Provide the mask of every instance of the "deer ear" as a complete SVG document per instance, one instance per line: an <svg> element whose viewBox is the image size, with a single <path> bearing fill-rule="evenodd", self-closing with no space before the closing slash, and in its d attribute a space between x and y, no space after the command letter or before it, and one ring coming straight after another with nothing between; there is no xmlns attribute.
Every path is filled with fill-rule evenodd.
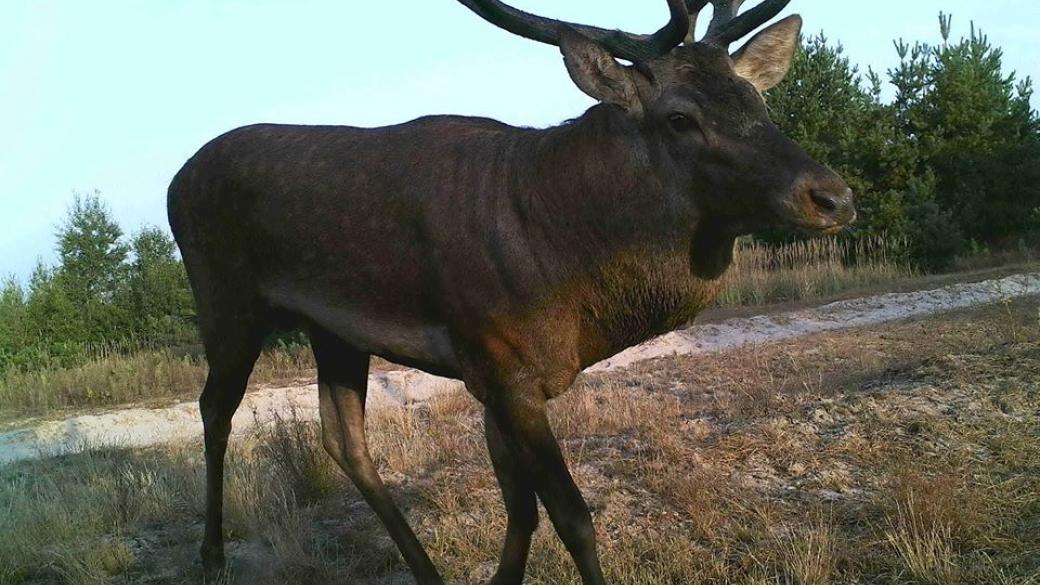
<svg viewBox="0 0 1040 585"><path fill-rule="evenodd" d="M731 57L736 72L754 85L758 91L763 93L775 86L782 80L789 70L793 56L798 45L802 19L797 15L792 15L775 23L758 33Z"/></svg>
<svg viewBox="0 0 1040 585"><path fill-rule="evenodd" d="M642 115L643 109L639 96L638 86L631 72L616 61L612 55L598 43L568 27L561 27L559 44L564 61L571 78L582 91L597 100L606 103L617 105L636 115Z"/></svg>

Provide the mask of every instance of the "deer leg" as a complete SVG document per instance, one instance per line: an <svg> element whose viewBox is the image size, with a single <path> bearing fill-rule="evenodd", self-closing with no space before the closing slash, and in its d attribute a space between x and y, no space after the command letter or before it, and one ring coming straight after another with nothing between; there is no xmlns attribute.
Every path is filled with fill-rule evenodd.
<svg viewBox="0 0 1040 585"><path fill-rule="evenodd" d="M367 387L369 356L351 348L329 333L320 330L311 332L311 341L318 368L320 418L322 422L324 447L352 481L383 523L420 585L443 585L443 581L417 538L385 487L369 454L364 429L364 412Z"/></svg>
<svg viewBox="0 0 1040 585"><path fill-rule="evenodd" d="M517 460L508 447L491 413L488 410L485 414L485 431L487 443L494 469L499 482L508 516L506 535L498 568L489 585L520 585L523 579L531 542L531 537L538 524L538 518L536 494L533 486L521 469Z"/></svg>
<svg viewBox="0 0 1040 585"><path fill-rule="evenodd" d="M223 568L225 563L222 528L224 460L231 428L231 420L240 403L245 392L249 376L261 348L263 335L258 334L246 339L229 340L225 337L219 342L208 343L206 353L210 369L199 402L204 429L206 472L206 508L204 537L200 552L205 575L209 578L215 578Z"/></svg>
<svg viewBox="0 0 1040 585"><path fill-rule="evenodd" d="M511 451L530 476L538 495L546 509L557 532L576 564L584 585L604 585L604 579L596 550L595 533L587 505L569 472L547 417L546 400L539 387L535 396L510 388L504 388L502 392L489 395L488 402L489 408Z"/></svg>

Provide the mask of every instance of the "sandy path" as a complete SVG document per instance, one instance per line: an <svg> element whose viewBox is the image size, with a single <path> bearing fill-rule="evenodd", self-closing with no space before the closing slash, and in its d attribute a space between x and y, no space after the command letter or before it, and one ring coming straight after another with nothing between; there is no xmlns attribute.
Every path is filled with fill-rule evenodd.
<svg viewBox="0 0 1040 585"><path fill-rule="evenodd" d="M862 326L996 302L1017 297L1040 294L1040 272L974 283L951 285L933 290L879 295L837 302L814 308L772 315L730 319L716 324L700 325L664 335L590 367L587 372L600 372L626 367L633 363L666 355L707 353L790 338L817 332ZM130 408L96 415L83 415L0 434L0 464L98 445L144 446L201 438L202 430L197 404L193 401L161 409ZM286 388L262 388L248 394L233 421L236 435L246 432L258 421L262 423L295 407L300 418L315 419L317 415L317 387L312 384ZM462 383L411 370L374 373L369 379L369 406L375 408L420 403L435 395L460 387Z"/></svg>

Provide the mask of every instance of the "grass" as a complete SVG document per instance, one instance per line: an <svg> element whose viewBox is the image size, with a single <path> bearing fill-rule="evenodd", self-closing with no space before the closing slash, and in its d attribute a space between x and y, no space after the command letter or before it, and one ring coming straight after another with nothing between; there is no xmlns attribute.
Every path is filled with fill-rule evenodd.
<svg viewBox="0 0 1040 585"><path fill-rule="evenodd" d="M796 242L775 248L752 242L740 242L736 251L733 265L724 277L726 284L718 304L744 306L818 298L836 293L915 276L915 272L906 259L908 241L882 236L856 238L822 238Z"/></svg>
<svg viewBox="0 0 1040 585"><path fill-rule="evenodd" d="M891 545L911 576L919 582L940 584L960 582L961 569L958 564L953 542L951 526L935 517L927 518L916 501L913 492L909 492L905 500L898 503L895 515L886 520L888 527L885 532L885 538Z"/></svg>
<svg viewBox="0 0 1040 585"><path fill-rule="evenodd" d="M640 585L730 583L823 585L853 583L1040 584L1040 420L1037 413L1040 337L1035 298L897 324L822 334L703 358L673 357L640 364L622 372L583 377L576 388L553 403L552 418L569 463L593 510L608 582ZM107 448L0 468L0 583L184 583L198 580L197 548L201 533L202 460L199 444L133 451ZM392 543L356 491L322 454L315 425L287 415L248 439L233 442L229 459L226 512L231 568L226 583L392 583L406 573ZM462 394L442 396L418 408L371 411L369 421L372 450L384 477L449 583L481 584L492 574L504 529L504 512L483 444L478 405ZM572 563L545 518L535 538L527 584L577 585Z"/></svg>
<svg viewBox="0 0 1040 585"><path fill-rule="evenodd" d="M183 398L197 396L205 380L207 368L202 358L159 349L129 354L114 353L103 355L80 366L29 372L8 371L0 376L0 420L78 410L85 408L111 406L168 398ZM312 375L314 366L311 352L306 346L291 346L263 353L250 380L254 383L283 383Z"/></svg>
<svg viewBox="0 0 1040 585"><path fill-rule="evenodd" d="M777 537L776 547L780 561L782 582L806 585L828 585L837 571L841 552L839 546L841 537L833 524L833 520L819 512L816 517L811 518L804 526L792 530L790 534Z"/></svg>

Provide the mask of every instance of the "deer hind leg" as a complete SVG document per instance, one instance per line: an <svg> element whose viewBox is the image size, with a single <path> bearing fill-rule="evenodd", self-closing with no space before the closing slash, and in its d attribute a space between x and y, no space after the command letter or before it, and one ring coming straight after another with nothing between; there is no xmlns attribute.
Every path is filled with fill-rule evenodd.
<svg viewBox="0 0 1040 585"><path fill-rule="evenodd" d="M204 539L200 552L206 577L213 578L223 569L225 563L222 528L224 460L231 428L232 417L240 404L255 362L260 352L266 331L258 327L243 326L244 319L225 331L212 328L203 328L209 372L199 402L204 429L206 472L206 507Z"/></svg>
<svg viewBox="0 0 1040 585"><path fill-rule="evenodd" d="M383 483L370 456L364 431L364 413L367 385L369 355L353 349L328 332L316 329L309 334L318 368L319 406L323 430L323 442L327 451L353 482L383 523L420 585L443 585L443 581Z"/></svg>
<svg viewBox="0 0 1040 585"><path fill-rule="evenodd" d="M497 479L500 485L508 517L506 535L498 568L489 585L520 585L523 580L531 543L531 537L538 524L537 500L535 490L527 475L522 470L521 464L509 449L490 411L485 411L485 431L487 444Z"/></svg>

